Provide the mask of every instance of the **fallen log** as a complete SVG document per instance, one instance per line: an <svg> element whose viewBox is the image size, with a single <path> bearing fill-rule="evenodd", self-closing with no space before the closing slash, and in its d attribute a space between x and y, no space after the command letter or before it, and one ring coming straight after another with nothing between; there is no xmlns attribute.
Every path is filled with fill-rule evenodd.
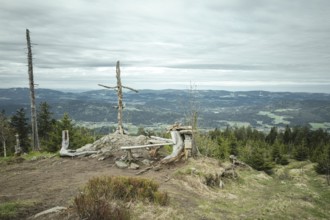
<svg viewBox="0 0 330 220"><path fill-rule="evenodd" d="M143 148L154 147L166 145L172 145L175 143L161 143L157 144L150 144L144 145L128 146L124 146L120 148L123 150L127 150L136 149Z"/></svg>
<svg viewBox="0 0 330 220"><path fill-rule="evenodd" d="M161 140L158 140L152 139L147 141L149 142L147 143L152 144L158 144L171 145L172 143L172 145L175 143L171 142L165 142Z"/></svg>
<svg viewBox="0 0 330 220"><path fill-rule="evenodd" d="M152 139L158 140L166 142L168 142L172 143L172 139L163 138L155 136L151 136Z"/></svg>

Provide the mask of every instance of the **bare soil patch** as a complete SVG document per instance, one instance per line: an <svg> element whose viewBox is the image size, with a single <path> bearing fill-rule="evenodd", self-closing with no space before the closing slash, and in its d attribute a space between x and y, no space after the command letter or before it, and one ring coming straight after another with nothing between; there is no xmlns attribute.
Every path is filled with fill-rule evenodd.
<svg viewBox="0 0 330 220"><path fill-rule="evenodd" d="M97 176L136 176L137 170L120 169L115 166L115 156L99 162L97 159L84 157L80 158L61 158L55 157L53 158L41 159L33 161L25 161L2 166L0 170L0 203L12 201L31 201L35 202L35 206L26 211L23 216L19 216L20 218L29 217L41 211L57 206L63 206L67 207L72 204L72 199L90 178ZM162 170L158 171L151 171L138 176L143 176L154 180L160 183L160 188L172 188L166 181L174 170L181 166L178 166L164 166ZM140 169L143 169L146 165L140 164Z"/></svg>

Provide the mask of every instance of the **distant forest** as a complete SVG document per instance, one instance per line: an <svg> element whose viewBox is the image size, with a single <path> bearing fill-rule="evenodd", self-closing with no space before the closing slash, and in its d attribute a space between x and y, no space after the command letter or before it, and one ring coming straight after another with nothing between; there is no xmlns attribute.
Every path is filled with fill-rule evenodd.
<svg viewBox="0 0 330 220"><path fill-rule="evenodd" d="M301 161L308 160L317 163L315 168L318 173L330 175L330 135L326 130L322 129L313 130L306 126L297 126L291 127L287 125L284 130L276 127L272 127L269 132L263 132L249 126L235 127L228 126L224 129L215 128L207 132L197 132L195 136L195 142L201 154L207 156L219 159L228 159L230 155L234 155L254 168L260 170L270 173L275 164L287 165L293 159ZM75 149L89 143L93 142L104 134L114 132L115 127L103 131L76 126L73 122L69 115L66 112L59 121L54 119L50 106L45 102L41 102L38 108L38 122L39 134L41 145L43 151L54 152L59 151L61 144L61 134L62 130L69 130L70 138L70 148ZM0 133L2 140L1 156L8 156L13 155L16 142L15 137L15 133L19 135L20 146L25 153L31 151L30 142L30 124L25 111L22 107L13 116L7 116L4 111L0 115ZM135 135L152 135L154 131L147 131L141 126ZM166 133L160 133L159 136L166 136Z"/></svg>

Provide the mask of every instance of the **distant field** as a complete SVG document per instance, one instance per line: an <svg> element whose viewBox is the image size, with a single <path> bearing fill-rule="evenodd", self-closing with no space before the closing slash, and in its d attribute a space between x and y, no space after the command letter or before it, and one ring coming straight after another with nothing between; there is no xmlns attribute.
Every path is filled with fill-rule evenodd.
<svg viewBox="0 0 330 220"><path fill-rule="evenodd" d="M314 129L330 129L330 122L325 122L323 123L310 123L310 124L313 130Z"/></svg>
<svg viewBox="0 0 330 220"><path fill-rule="evenodd" d="M267 116L272 119L273 119L273 123L274 125L283 124L290 124L290 121L286 120L287 119L292 118L289 116L280 116L270 112L265 111L261 111L257 114L260 115Z"/></svg>

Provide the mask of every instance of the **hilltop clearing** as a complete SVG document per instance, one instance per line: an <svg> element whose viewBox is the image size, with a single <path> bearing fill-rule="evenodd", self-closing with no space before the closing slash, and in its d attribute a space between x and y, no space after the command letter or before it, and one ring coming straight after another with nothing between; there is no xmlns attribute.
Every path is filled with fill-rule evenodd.
<svg viewBox="0 0 330 220"><path fill-rule="evenodd" d="M287 166L279 166L275 168L274 175L270 176L262 172L256 171L248 167L240 167L236 169L237 176L228 175L222 178L224 188L220 189L217 185L209 186L205 185L207 177L214 175L229 166L229 162L221 163L211 158L200 158L165 166L159 171L151 170L139 176L150 179L160 184L160 190L169 192L170 202L168 206L162 206L133 202L129 208L132 212L132 219L262 219L330 219L329 203L330 199L330 189L323 177L316 174L313 169L314 164L307 162L292 162ZM6 219L4 204L15 204L10 219L24 219L32 216L44 210L57 206L71 207L73 203L73 199L88 180L93 177L100 176L136 176L137 170L121 169L114 167L116 156L100 161L94 158L57 158L35 157L31 160L5 162L1 162L0 179L0 210L2 218ZM75 219L70 210L59 214L42 216L37 219L56 219L60 218ZM143 164L139 169L144 169Z"/></svg>

